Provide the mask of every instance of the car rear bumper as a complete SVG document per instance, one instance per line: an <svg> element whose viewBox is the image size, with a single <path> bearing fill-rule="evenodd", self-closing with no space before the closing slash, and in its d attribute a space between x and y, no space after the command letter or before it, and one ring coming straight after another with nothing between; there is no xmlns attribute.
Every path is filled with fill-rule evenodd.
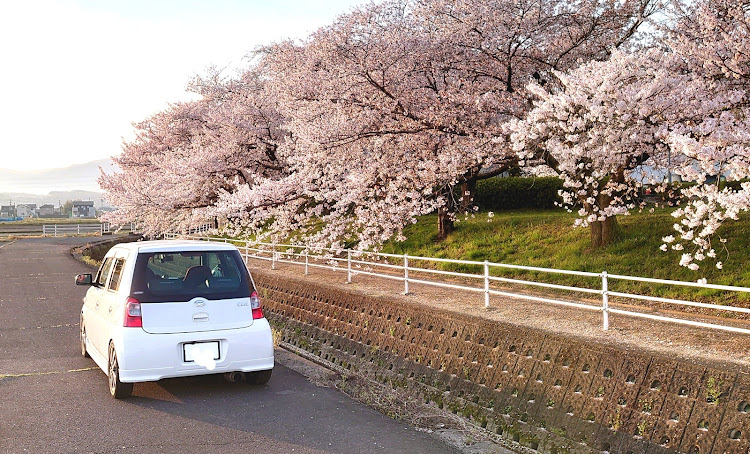
<svg viewBox="0 0 750 454"><path fill-rule="evenodd" d="M121 339L114 339L120 367L120 381L125 382L155 381L165 378L181 377L239 371L245 372L272 369L274 365L273 344L271 330L266 319L255 320L251 327L237 329L191 333L157 334L150 334L138 328L120 330ZM184 361L183 350L185 343L207 342L218 341L220 358L215 361L215 368L211 369L193 362Z"/></svg>

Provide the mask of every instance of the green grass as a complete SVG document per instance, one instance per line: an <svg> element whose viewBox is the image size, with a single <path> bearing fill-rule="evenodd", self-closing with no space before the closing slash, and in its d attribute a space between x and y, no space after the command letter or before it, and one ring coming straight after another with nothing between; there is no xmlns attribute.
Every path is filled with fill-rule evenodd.
<svg viewBox="0 0 750 454"><path fill-rule="evenodd" d="M589 228L574 228L575 214L556 209L552 210L523 210L498 212L490 219L485 211L468 218L460 217L453 232L442 242L437 241L437 215L420 216L417 223L409 225L404 230L405 242L392 241L383 245L381 252L393 254L498 263L556 269L615 274L692 282L704 278L711 284L750 287L750 218L727 222L717 233L727 240L727 249L715 238L718 260L723 262L723 270L716 269L713 262L705 261L697 272L678 265L682 251L660 251L662 237L675 234L672 226L675 220L671 215L672 209L658 209L652 214L646 212L618 217L620 235L618 241L598 250L591 247ZM720 304L750 307L750 293L733 292L609 279L609 290ZM491 275L496 276L595 289L601 289L601 277L585 277L491 267ZM484 266L411 260L409 266L482 275ZM529 286L514 286L541 293L571 293ZM472 280L472 285L481 285L481 281ZM600 295L592 294L591 299L601 299ZM725 311L714 313L726 317ZM402 264L400 260L394 258L393 263Z"/></svg>
<svg viewBox="0 0 750 454"><path fill-rule="evenodd" d="M575 215L560 210L536 211L497 212L489 223L487 213L479 213L473 218L460 218L455 229L444 242L436 242L436 215L425 216L405 229L406 242L392 241L384 245L382 252L420 256L481 261L570 270L660 278L695 282L698 278L706 278L709 283L750 287L750 218L728 223L718 232L726 239L730 253L717 246L718 259L723 262L723 269L719 270L711 263L704 263L699 271L691 271L678 265L681 252L675 251L661 252L659 248L663 236L673 234L671 210L660 210L653 214L643 213L618 218L621 234L618 241L602 249L591 249L589 228L574 228ZM720 304L732 303L748 306L750 294L721 292L707 289L689 289L673 286L660 286L610 279L610 290L625 292L636 291L654 295L714 302ZM492 275L595 288L600 288L601 279L501 269L492 267ZM428 267L463 272L482 273L481 266L416 262L413 266Z"/></svg>

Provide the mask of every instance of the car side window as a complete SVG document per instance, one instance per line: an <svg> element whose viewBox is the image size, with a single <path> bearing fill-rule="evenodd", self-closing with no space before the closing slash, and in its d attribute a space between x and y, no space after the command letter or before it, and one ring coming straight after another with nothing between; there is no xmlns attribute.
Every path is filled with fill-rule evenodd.
<svg viewBox="0 0 750 454"><path fill-rule="evenodd" d="M124 268L125 259L121 258L117 258L114 263L113 271L112 273L112 277L109 284L109 290L116 291L118 290L122 274L123 266Z"/></svg>
<svg viewBox="0 0 750 454"><path fill-rule="evenodd" d="M103 287L106 283L108 277L114 260L112 257L107 257L104 261L98 272L94 283L96 286Z"/></svg>

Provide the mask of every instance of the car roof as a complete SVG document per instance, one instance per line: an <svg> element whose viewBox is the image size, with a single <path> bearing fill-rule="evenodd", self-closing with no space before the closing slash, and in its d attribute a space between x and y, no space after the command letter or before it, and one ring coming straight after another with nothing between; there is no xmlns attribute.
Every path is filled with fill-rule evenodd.
<svg viewBox="0 0 750 454"><path fill-rule="evenodd" d="M235 246L231 244L221 242L207 241L179 240L157 240L153 241L143 241L127 243L120 243L112 248L126 249L137 253L168 252L222 250L236 250Z"/></svg>

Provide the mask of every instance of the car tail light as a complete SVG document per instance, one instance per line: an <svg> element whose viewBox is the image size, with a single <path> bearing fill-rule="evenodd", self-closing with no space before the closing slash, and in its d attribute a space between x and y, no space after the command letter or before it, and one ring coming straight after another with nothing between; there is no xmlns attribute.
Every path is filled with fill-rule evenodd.
<svg viewBox="0 0 750 454"><path fill-rule="evenodd" d="M142 327L142 323L141 306L140 302L135 299L129 296L126 301L125 310L125 317L123 327Z"/></svg>
<svg viewBox="0 0 750 454"><path fill-rule="evenodd" d="M256 291L253 291L250 297L250 303L252 311L252 315L253 319L260 319L264 317L261 305L260 300Z"/></svg>

